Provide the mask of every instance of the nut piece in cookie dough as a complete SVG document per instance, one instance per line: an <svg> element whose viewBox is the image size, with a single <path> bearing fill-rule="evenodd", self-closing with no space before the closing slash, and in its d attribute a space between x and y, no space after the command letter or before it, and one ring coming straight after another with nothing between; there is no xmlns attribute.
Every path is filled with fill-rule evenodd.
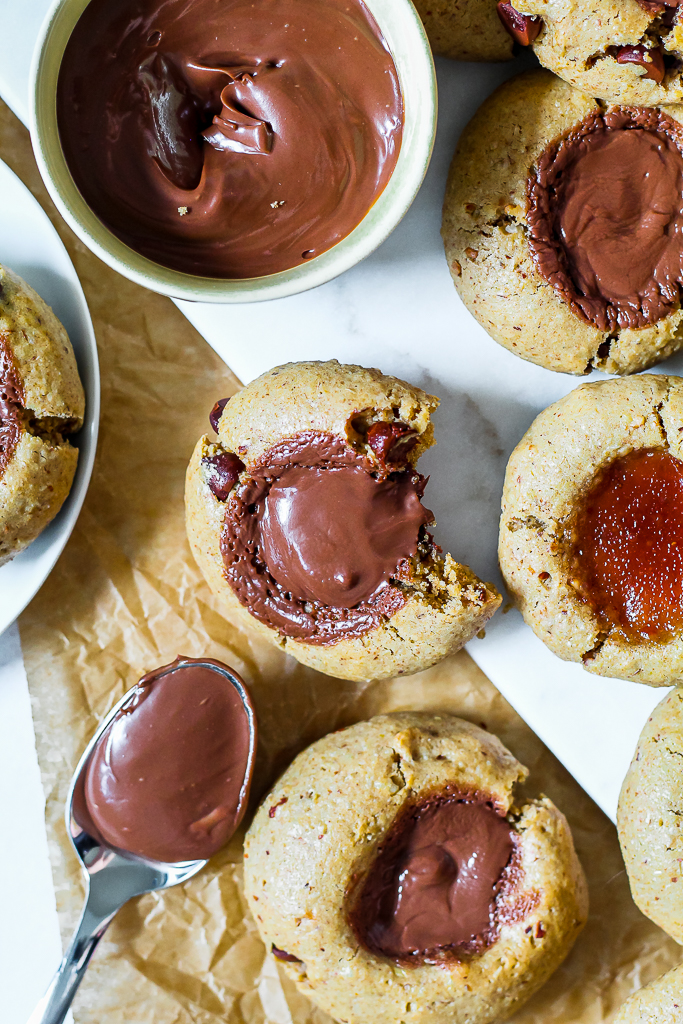
<svg viewBox="0 0 683 1024"><path fill-rule="evenodd" d="M620 796L617 819L620 842L633 897L640 910L676 940L683 945L683 687L679 686L668 694L655 709L640 736L635 755L623 784ZM681 1020L683 1020L683 984L681 988Z"/></svg>
<svg viewBox="0 0 683 1024"><path fill-rule="evenodd" d="M582 385L540 414L512 453L506 470L499 538L500 565L508 590L537 636L561 659L582 663L589 672L655 685L666 685L683 679L683 378L645 374L635 377Z"/></svg>
<svg viewBox="0 0 683 1024"><path fill-rule="evenodd" d="M457 650L479 632L501 602L497 591L438 549L427 529L435 517L421 502L427 481L415 469L419 456L434 443L431 416L439 401L417 388L376 370L330 362L288 363L261 376L226 403L217 403L210 417L218 440L205 435L197 444L187 473L186 500L188 537L198 565L228 613L244 617L263 635L305 664L337 677L364 680L417 672Z"/></svg>
<svg viewBox="0 0 683 1024"><path fill-rule="evenodd" d="M612 1024L683 1024L683 965L679 965L630 997L613 1019Z"/></svg>
<svg viewBox="0 0 683 1024"><path fill-rule="evenodd" d="M683 283L683 126L678 108L605 106L545 71L534 71L507 82L485 101L462 135L452 163L444 203L442 232L447 259L458 293L471 313L496 341L523 358L553 370L583 375L595 368L623 375L647 368L672 354L683 345L681 290Z"/></svg>
<svg viewBox="0 0 683 1024"><path fill-rule="evenodd" d="M495 0L417 0L415 4L434 53L438 55L464 61L503 61L512 59L515 40L505 27L500 16L497 12Z"/></svg>
<svg viewBox="0 0 683 1024"><path fill-rule="evenodd" d="M68 436L82 427L85 401L73 351L65 329L48 306L26 282L8 268L0 265L0 564L7 562L34 540L58 513L71 488L77 465L78 450L69 443Z"/></svg>
<svg viewBox="0 0 683 1024"><path fill-rule="evenodd" d="M263 941L303 993L328 1014L349 1024L488 1024L506 1019L542 985L568 954L587 917L586 884L565 818L547 798L516 803L514 789L529 773L494 736L453 716L404 712L376 717L325 737L299 755L260 806L245 843L245 894Z"/></svg>
<svg viewBox="0 0 683 1024"><path fill-rule="evenodd" d="M534 36L528 40L542 65L589 95L614 103L655 106L683 102L683 20L678 0L571 0L515 0L515 4L498 4L516 12L516 17L532 24ZM513 36L515 22L507 12Z"/></svg>

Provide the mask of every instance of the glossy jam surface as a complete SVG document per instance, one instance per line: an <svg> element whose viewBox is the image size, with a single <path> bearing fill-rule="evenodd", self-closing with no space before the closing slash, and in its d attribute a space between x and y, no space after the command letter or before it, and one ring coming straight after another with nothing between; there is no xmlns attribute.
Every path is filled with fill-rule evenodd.
<svg viewBox="0 0 683 1024"><path fill-rule="evenodd" d="M662 450L640 449L616 460L599 476L586 496L576 520L573 541L574 568L581 595L594 609L607 626L618 629L632 639L667 640L683 631L683 462Z"/></svg>

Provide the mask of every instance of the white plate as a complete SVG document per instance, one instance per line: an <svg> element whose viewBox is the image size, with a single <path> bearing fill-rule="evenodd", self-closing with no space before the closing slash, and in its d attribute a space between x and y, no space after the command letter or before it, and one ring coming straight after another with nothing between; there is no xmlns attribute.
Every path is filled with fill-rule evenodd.
<svg viewBox="0 0 683 1024"><path fill-rule="evenodd" d="M86 396L85 424L71 442L79 449L78 467L72 489L58 516L29 547L13 560L0 568L0 633L10 625L27 605L46 579L70 536L84 500L93 467L98 431L100 395L97 349L88 307L77 276L66 250L50 220L30 192L9 168L0 161L0 262L22 276L48 303L65 326L73 346Z"/></svg>

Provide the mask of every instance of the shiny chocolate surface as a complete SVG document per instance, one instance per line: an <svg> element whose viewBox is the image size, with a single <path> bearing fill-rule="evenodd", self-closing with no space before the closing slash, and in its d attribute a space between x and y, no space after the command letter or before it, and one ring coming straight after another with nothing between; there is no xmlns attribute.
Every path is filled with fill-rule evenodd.
<svg viewBox="0 0 683 1024"><path fill-rule="evenodd" d="M275 445L233 491L226 507L221 544L226 576L240 602L257 618L284 635L323 645L366 633L403 606L405 598L397 582L423 540L422 527L433 521L433 514L420 503L425 479L404 464L400 470L397 463L370 464L343 439L312 431Z"/></svg>
<svg viewBox="0 0 683 1024"><path fill-rule="evenodd" d="M496 937L495 903L516 846L512 828L490 803L478 798L451 794L431 798L401 813L382 844L353 906L350 921L359 941L371 952L401 962L423 962L432 959L452 959L483 951Z"/></svg>
<svg viewBox="0 0 683 1024"><path fill-rule="evenodd" d="M354 230L383 190L393 172L401 145L403 104L396 68L375 21L360 0L91 0L72 33L61 67L57 100L59 130L67 162L82 195L101 220L132 249L165 266L189 273L220 278L246 278L276 273L297 266L325 251Z"/></svg>
<svg viewBox="0 0 683 1024"><path fill-rule="evenodd" d="M210 857L228 841L239 824L246 808L255 751L255 721L252 707L239 677L220 663L205 660L181 659L144 677L98 741L88 765L85 782L85 804L92 823L105 841L114 847L155 860L172 863Z"/></svg>
<svg viewBox="0 0 683 1024"><path fill-rule="evenodd" d="M660 110L640 107L616 107L589 117L543 153L528 187L529 244L537 268L579 318L605 331L644 327L657 322L679 307L683 269L683 128Z"/></svg>

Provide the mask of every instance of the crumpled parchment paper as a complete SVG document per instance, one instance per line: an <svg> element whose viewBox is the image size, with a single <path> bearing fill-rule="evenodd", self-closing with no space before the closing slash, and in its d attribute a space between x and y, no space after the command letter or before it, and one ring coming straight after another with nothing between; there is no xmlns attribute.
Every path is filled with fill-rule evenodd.
<svg viewBox="0 0 683 1024"><path fill-rule="evenodd" d="M56 214L40 181L25 128L0 103L0 156L21 176L48 211L66 243L83 284L95 325L101 362L103 401L99 450L89 494L73 535L49 580L19 620L33 707L39 759L47 800L47 826L58 907L65 942L78 917L83 895L79 866L64 833L63 806L69 780L81 751L108 708L145 672L182 654L222 659L242 674L255 698L261 737L251 808L297 752L314 739L339 726L392 709L431 709L459 714L494 731L531 770L530 793L546 792L567 813L590 885L591 920L566 963L514 1019L519 1024L594 1024L608 1020L628 994L680 961L681 949L638 912L630 897L614 828L463 652L418 676L364 685L338 681L299 666L243 627L225 621L194 563L185 538L182 485L187 461L215 400L236 391L238 382L170 301L136 287L107 268L78 242ZM76 1024L320 1024L329 1020L298 993L260 942L242 897L240 835L197 877L181 887L134 901L120 912L99 947L73 1008Z"/></svg>

